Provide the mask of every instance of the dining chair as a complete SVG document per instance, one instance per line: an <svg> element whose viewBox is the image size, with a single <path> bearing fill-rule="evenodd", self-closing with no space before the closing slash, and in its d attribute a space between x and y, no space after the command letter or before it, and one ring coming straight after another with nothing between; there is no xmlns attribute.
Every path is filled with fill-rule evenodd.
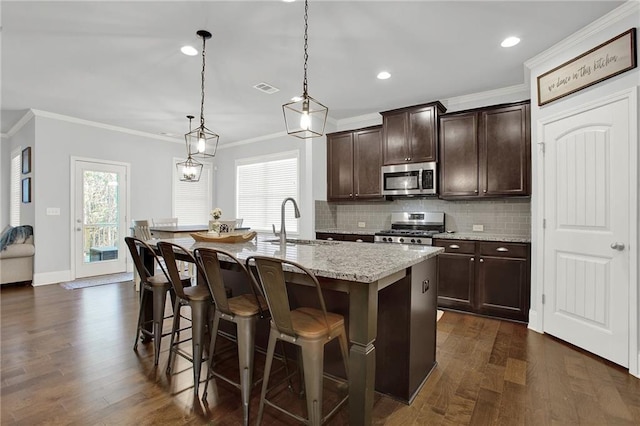
<svg viewBox="0 0 640 426"><path fill-rule="evenodd" d="M148 220L132 220L132 224L133 234L134 237L144 241L152 240L152 237Z"/></svg>
<svg viewBox="0 0 640 426"><path fill-rule="evenodd" d="M196 248L193 252L198 264L202 269L205 280L213 297L215 308L210 335L211 337L209 352L209 368L202 399L206 401L208 382L213 377L217 377L241 390L243 413L243 422L245 426L249 424L250 393L253 386L253 376L256 326L257 320L268 315L268 308L265 300L254 277L240 261L232 254L222 250L211 248ZM217 338L221 319L236 324L236 336L240 377L240 383L233 382L229 377L214 370L214 357ZM220 257L224 258L225 263L232 264L231 268L238 270L250 288L248 293L228 298L220 263Z"/></svg>
<svg viewBox="0 0 640 426"><path fill-rule="evenodd" d="M321 425L346 403L348 395L344 396L324 418L322 414L324 345L338 337L346 375L348 379L348 347L343 315L327 312L321 288L317 278L310 270L297 263L277 258L261 256L250 256L246 261L247 266L253 261L269 308L271 319L266 361L264 372L257 423L261 423L266 404L306 424ZM267 397L270 390L268 386L275 345L278 339L300 347L303 377L308 417L305 419L277 405ZM315 287L319 308L301 307L291 310L285 276L285 268L289 271L294 271L307 277L310 285Z"/></svg>
<svg viewBox="0 0 640 426"><path fill-rule="evenodd" d="M193 363L194 391L194 396L198 397L201 369L203 358L203 350L205 331L208 319L208 314L213 300L207 285L200 284L204 279L201 268L197 266L196 260L187 249L179 245L161 240L157 245L165 262L169 278L176 296L174 304L174 313L171 337L169 360L167 367L167 374L170 374L177 354ZM180 331L181 307L187 304L191 309L192 352L190 354L180 349L179 345L184 342L176 339ZM196 264L197 278L197 286L184 287L177 265L176 254L187 261Z"/></svg>
<svg viewBox="0 0 640 426"><path fill-rule="evenodd" d="M134 345L133 350L137 351L138 341L142 338L144 343L150 339L154 339L154 365L158 365L162 337L169 334L163 332L163 320L172 316L165 316L166 297L171 288L170 280L167 272L159 261L158 257L153 249L143 240L132 237L124 237L136 270L140 278L140 304ZM141 255L143 250L152 255L155 263L159 265L160 273L152 274L143 261ZM190 285L190 276L182 274L178 279L186 286ZM152 306L151 312L149 312L148 306ZM151 319L147 318L150 314ZM148 300L150 296L152 300Z"/></svg>

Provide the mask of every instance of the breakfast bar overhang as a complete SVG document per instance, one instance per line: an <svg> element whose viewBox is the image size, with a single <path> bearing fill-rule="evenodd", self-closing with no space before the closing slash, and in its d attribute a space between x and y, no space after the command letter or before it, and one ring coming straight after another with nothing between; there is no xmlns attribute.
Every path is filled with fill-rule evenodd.
<svg viewBox="0 0 640 426"><path fill-rule="evenodd" d="M242 260L252 255L272 256L297 262L311 270L318 277L323 289L348 294L349 384L349 422L353 425L371 425L374 389L409 404L435 365L435 344L437 277L436 257L444 249L430 246L415 247L314 240L292 240L284 246L259 234L256 240L237 244L227 244L203 242L194 243L191 238L166 240L192 250L198 247L213 247L227 251ZM305 284L300 275L290 271L287 275L287 282Z"/></svg>

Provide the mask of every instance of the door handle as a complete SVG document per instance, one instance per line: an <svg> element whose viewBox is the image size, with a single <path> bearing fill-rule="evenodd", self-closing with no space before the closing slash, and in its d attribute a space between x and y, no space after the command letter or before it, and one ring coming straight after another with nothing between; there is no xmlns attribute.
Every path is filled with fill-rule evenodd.
<svg viewBox="0 0 640 426"><path fill-rule="evenodd" d="M77 230L75 231L80 231L83 229L79 227L75 229Z"/></svg>
<svg viewBox="0 0 640 426"><path fill-rule="evenodd" d="M625 246L625 244L623 243L615 242L613 243L612 243L610 247L615 250L621 251L624 250Z"/></svg>

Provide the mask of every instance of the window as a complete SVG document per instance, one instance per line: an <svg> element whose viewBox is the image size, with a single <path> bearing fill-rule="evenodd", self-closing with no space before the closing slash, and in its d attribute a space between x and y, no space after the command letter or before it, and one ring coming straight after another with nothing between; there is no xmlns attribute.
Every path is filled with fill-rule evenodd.
<svg viewBox="0 0 640 426"><path fill-rule="evenodd" d="M172 216L178 218L178 225L184 225L207 224L209 220L209 215L212 203L212 167L210 163L204 163L201 177L198 182L186 182L180 181L175 164L184 160L174 159L173 172L173 211Z"/></svg>
<svg viewBox="0 0 640 426"><path fill-rule="evenodd" d="M250 227L254 230L262 230L271 231L273 223L279 230L282 201L287 197L292 197L298 200L298 151L293 151L266 157L262 157L240 160L236 161L236 207L237 217L244 219L243 226ZM294 233L298 232L298 222L293 213L293 206L288 202L285 227L288 231Z"/></svg>
<svg viewBox="0 0 640 426"><path fill-rule="evenodd" d="M21 171L22 163L20 146L16 150L11 153L11 165L10 188L10 216L9 221L11 226L20 226L21 188Z"/></svg>

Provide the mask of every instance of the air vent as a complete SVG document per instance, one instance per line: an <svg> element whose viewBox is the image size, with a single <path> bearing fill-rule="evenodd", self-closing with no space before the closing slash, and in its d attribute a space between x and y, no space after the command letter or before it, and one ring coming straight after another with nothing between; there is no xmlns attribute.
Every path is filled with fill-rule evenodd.
<svg viewBox="0 0 640 426"><path fill-rule="evenodd" d="M253 86L255 88L258 90L268 94L272 94L277 92L280 90L279 89L266 83L262 82L258 84Z"/></svg>

